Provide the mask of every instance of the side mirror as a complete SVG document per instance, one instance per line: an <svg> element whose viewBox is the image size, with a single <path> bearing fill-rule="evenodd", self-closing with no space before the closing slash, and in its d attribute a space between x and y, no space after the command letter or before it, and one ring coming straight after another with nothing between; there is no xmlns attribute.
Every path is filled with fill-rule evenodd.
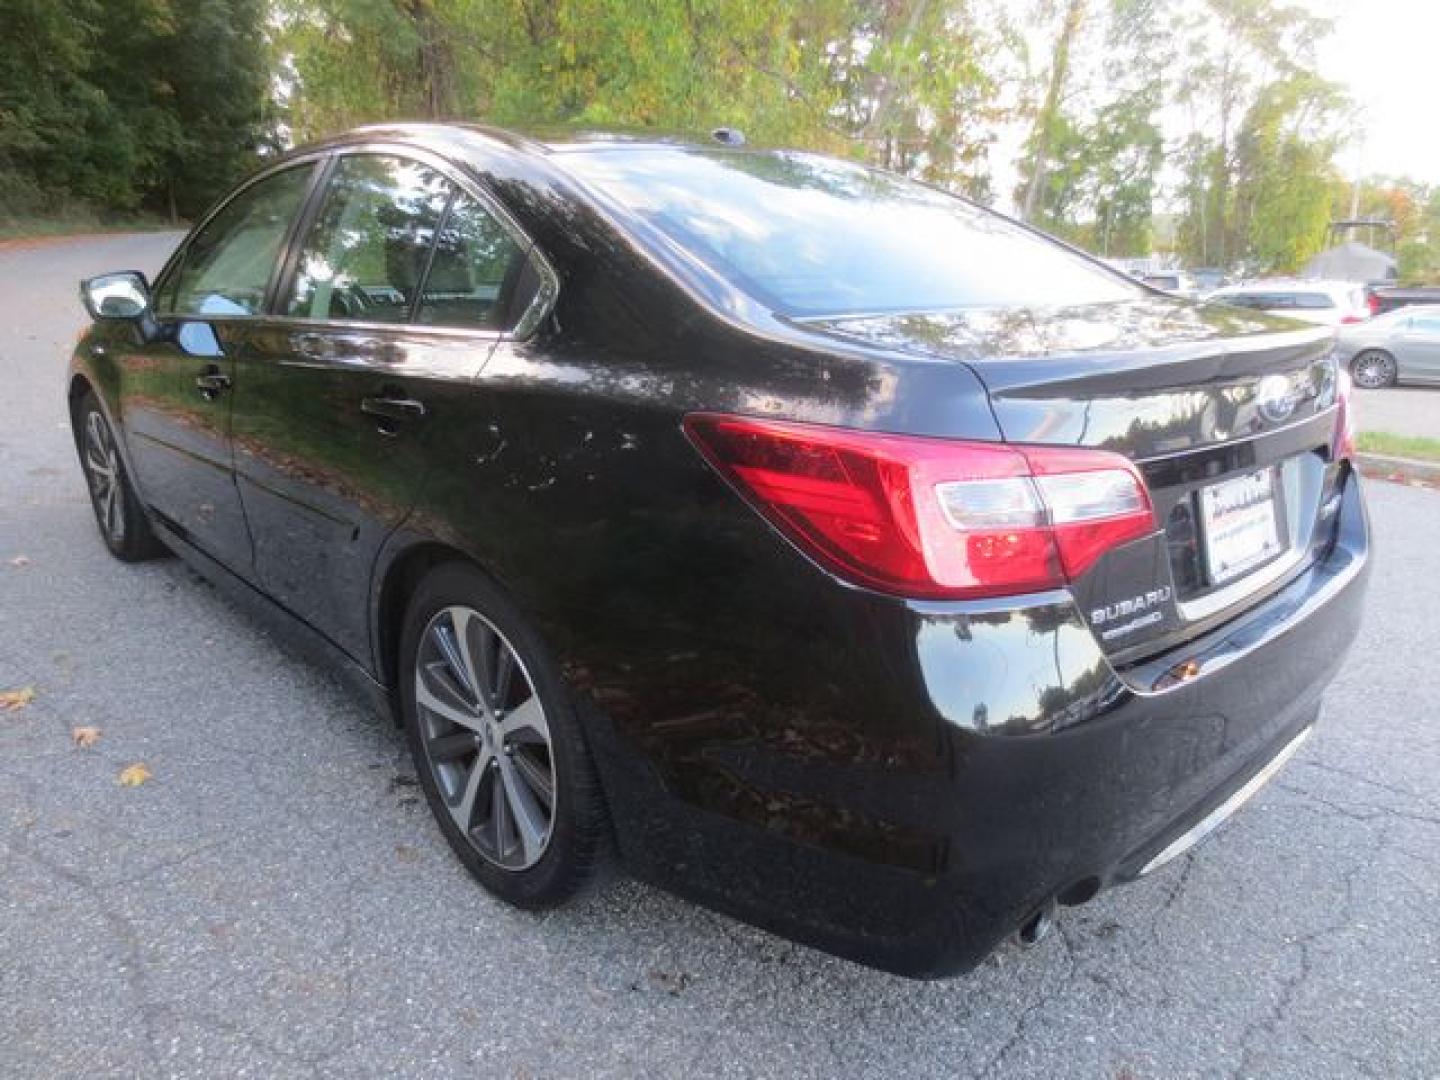
<svg viewBox="0 0 1440 1080"><path fill-rule="evenodd" d="M80 286L81 299L92 319L114 321L136 321L146 316L150 308L150 294L149 285L143 273L130 271L107 274L86 280Z"/></svg>

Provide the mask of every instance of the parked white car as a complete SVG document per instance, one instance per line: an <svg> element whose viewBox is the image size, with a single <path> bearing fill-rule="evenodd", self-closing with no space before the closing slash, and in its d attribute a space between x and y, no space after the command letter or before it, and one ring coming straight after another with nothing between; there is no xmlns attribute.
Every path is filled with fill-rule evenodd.
<svg viewBox="0 0 1440 1080"><path fill-rule="evenodd" d="M1344 327L1337 335L1337 346L1342 363L1347 365L1357 386L1371 388L1390 386L1398 382L1440 382L1440 306L1410 306L1385 313L1362 324Z"/></svg>
<svg viewBox="0 0 1440 1080"><path fill-rule="evenodd" d="M1321 325L1338 326L1362 323L1370 317L1370 311L1363 286L1347 282L1296 279L1261 281L1223 287L1208 296L1207 302L1228 304Z"/></svg>

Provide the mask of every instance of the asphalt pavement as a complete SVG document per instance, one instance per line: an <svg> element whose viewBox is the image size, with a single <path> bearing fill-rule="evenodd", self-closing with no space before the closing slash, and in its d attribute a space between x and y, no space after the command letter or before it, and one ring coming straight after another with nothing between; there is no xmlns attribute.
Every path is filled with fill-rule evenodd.
<svg viewBox="0 0 1440 1080"><path fill-rule="evenodd" d="M1377 390L1357 390L1355 398L1356 406L1356 425L1358 430L1440 439L1440 386L1422 386L1408 385Z"/></svg>
<svg viewBox="0 0 1440 1080"><path fill-rule="evenodd" d="M328 673L294 658L175 559L131 567L111 560L97 537L66 426L64 358L82 321L75 281L106 269L157 269L174 236L115 236L0 249L0 691L34 688L29 705L0 713L0 1076L847 1077L1434 1077L1440 1074L1440 619L1440 493L1379 483L1368 485L1378 553L1363 636L1330 693L1318 733L1271 786L1207 843L1152 877L1065 913L1057 931L1030 952L1008 946L968 978L916 984L834 960L621 878L575 906L537 918L505 907L471 883L430 822L399 735L352 700ZM121 772L140 762L151 778L123 787ZM74 727L101 729L92 747L74 746Z"/></svg>

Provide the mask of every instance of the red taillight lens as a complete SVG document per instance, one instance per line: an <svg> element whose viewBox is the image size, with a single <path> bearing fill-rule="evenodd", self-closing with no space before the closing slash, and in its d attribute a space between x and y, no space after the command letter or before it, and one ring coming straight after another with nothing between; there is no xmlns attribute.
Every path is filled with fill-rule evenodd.
<svg viewBox="0 0 1440 1080"><path fill-rule="evenodd" d="M698 449L753 505L811 557L844 578L881 591L920 598L953 598L1002 595L1054 587L1082 575L1106 550L1154 531L1153 513L1143 481L1127 458L1097 451L981 443L881 434L832 427L710 414L690 414L683 426Z"/></svg>
<svg viewBox="0 0 1440 1080"><path fill-rule="evenodd" d="M1342 325L1352 325L1361 323L1366 321L1366 317L1358 315L1344 315L1340 321Z"/></svg>

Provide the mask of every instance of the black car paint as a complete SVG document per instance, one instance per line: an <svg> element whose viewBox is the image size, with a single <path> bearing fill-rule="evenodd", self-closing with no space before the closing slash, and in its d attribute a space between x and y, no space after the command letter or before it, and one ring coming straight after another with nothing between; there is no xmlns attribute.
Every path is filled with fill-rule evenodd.
<svg viewBox="0 0 1440 1080"><path fill-rule="evenodd" d="M361 146L409 147L495 195L559 276L559 294L543 325L528 337L307 325L280 319L211 319L218 356L173 321L162 341L142 342L129 324L98 323L76 350L70 392L93 386L130 456L161 422L198 464L162 474L131 467L168 543L349 668L378 698L394 698L396 621L415 575L439 559L465 557L493 576L532 615L579 699L625 863L645 878L833 952L909 975L940 975L970 968L1039 906L1133 876L1146 859L1241 784L1313 716L1358 622L1369 541L1356 478L1328 456L1335 414L1319 375L1328 346L1322 334L1249 312L1200 307L1150 294L1108 309L793 321L764 310L719 278L628 240L622 214L568 178L562 158L513 137L453 127L370 129L308 152L326 154ZM1326 457L1326 507L1307 563L1243 608L1108 656L1069 590L983 602L914 603L847 586L817 568L735 497L686 442L679 419L699 408L932 436L1097 445L1139 458L1152 485L1173 492L1304 449ZM1254 375L1293 372L1296 413L1275 425L1255 410ZM424 418L392 431L361 410L363 397L397 392L424 403ZM226 456L212 444L222 413L233 435L233 485L216 484ZM194 380L218 364L234 382L213 400L198 394ZM137 394L135 372L160 370Z"/></svg>

